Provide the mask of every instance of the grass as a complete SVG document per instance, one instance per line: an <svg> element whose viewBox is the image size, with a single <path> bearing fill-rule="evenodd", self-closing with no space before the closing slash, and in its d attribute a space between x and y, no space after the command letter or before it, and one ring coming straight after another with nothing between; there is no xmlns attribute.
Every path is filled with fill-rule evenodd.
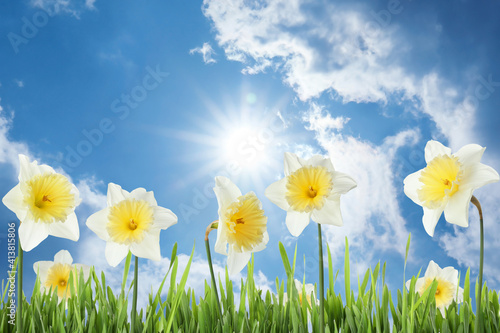
<svg viewBox="0 0 500 333"><path fill-rule="evenodd" d="M129 296L133 283L127 291L126 284L129 274L131 255L126 260L121 292L117 296L107 284L104 274L99 275L92 269L88 280L84 281L83 275L79 273L77 281L70 280L69 284L73 295L67 302L59 302L55 290L42 294L40 290L40 283L37 278L30 302L23 296L23 326L25 332L199 332L319 332L319 304L299 301L298 293L306 291L295 289L294 276L297 252L290 258L281 242L279 248L287 277L284 281L276 279L276 293L260 290L255 284L253 276L254 270L253 257L249 264L246 280L242 280L239 304L235 302L233 284L226 271L224 278L218 280L223 315L221 319L217 307L217 299L209 281L205 283L205 291L203 296L196 298L194 291L186 285L194 250L180 280L176 283L178 273L177 245L173 248L170 267L157 291L150 293L147 307L137 313L138 318L132 331L128 309ZM326 332L473 332L476 318L471 306L470 289L470 270L467 271L464 281L464 301L460 304L453 303L448 307L444 316L436 309L434 297L436 282L421 296L414 290L417 277L413 277L409 292L404 286L392 294L385 283L386 264L378 264L372 269L368 269L362 278L358 278L357 297L351 288L348 245L346 239L346 246L344 271L346 296L345 300L333 289L339 272L334 272L330 250L328 249L328 279L324 303ZM485 332L500 332L499 299L496 290L489 290L485 283L483 287L482 312L482 324ZM3 281L0 308L0 332L14 332L16 327L10 324L8 286ZM170 279L168 290L163 292L166 279ZM284 292L288 294L288 301L284 301Z"/></svg>

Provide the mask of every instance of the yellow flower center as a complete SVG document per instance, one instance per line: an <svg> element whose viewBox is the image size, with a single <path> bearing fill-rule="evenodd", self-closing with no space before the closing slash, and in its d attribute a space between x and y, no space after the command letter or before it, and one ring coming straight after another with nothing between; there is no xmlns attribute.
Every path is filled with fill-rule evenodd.
<svg viewBox="0 0 500 333"><path fill-rule="evenodd" d="M48 270L48 274L45 282L45 286L47 289L51 287L53 292L57 286L57 293L59 298L67 297L71 297L70 292L70 288L67 288L68 283L70 275L72 268L70 265L66 264L56 263Z"/></svg>
<svg viewBox="0 0 500 333"><path fill-rule="evenodd" d="M64 222L73 211L75 206L75 195L71 192L72 186L68 179L63 175L55 173L45 173L43 174L38 174L29 180L21 184L21 190L23 194L24 202L28 208L29 214L28 218L32 219L36 222L52 223L57 221Z"/></svg>
<svg viewBox="0 0 500 333"><path fill-rule="evenodd" d="M236 245L235 248L237 252L246 252L250 251L263 240L264 234L266 230L267 218L264 214L264 212L260 207L260 202L254 193L247 193L247 194L238 198L238 201L232 203L227 209L224 221L228 228L228 243Z"/></svg>
<svg viewBox="0 0 500 333"><path fill-rule="evenodd" d="M287 188L286 199L293 210L301 212L310 212L314 209L320 209L323 207L325 198L329 196L333 187L332 176L326 167L319 166L304 166L288 176L286 188Z"/></svg>
<svg viewBox="0 0 500 333"><path fill-rule="evenodd" d="M299 301L302 306L303 298L302 289L298 291L299 295ZM309 305L311 305L311 300L312 302L311 296L310 294L306 294L306 299Z"/></svg>
<svg viewBox="0 0 500 333"><path fill-rule="evenodd" d="M458 191L462 173L461 169L461 165L457 157L445 155L440 155L431 160L421 173L419 180L423 185L417 192L420 200L425 207L433 209L442 205L444 201Z"/></svg>
<svg viewBox="0 0 500 333"><path fill-rule="evenodd" d="M111 207L109 212L107 230L112 240L117 243L124 244L138 243L142 241L146 232L149 231L153 223L153 209L149 203L143 200L126 199Z"/></svg>
<svg viewBox="0 0 500 333"><path fill-rule="evenodd" d="M420 288L419 293L421 295L430 287L435 279L438 283L438 285L435 293L436 307L446 307L451 303L456 292L456 288L451 282L441 279L437 278L426 278L424 285Z"/></svg>

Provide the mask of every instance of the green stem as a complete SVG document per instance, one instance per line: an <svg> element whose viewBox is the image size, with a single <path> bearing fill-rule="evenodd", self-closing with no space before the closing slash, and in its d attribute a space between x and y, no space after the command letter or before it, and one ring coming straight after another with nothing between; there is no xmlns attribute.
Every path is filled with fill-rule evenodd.
<svg viewBox="0 0 500 333"><path fill-rule="evenodd" d="M319 289L320 311L320 333L324 333L325 331L324 312L324 269L323 260L322 239L321 224L318 223L318 233L319 255Z"/></svg>
<svg viewBox="0 0 500 333"><path fill-rule="evenodd" d="M19 261L18 268L18 296L17 298L18 302L17 325L17 331L18 333L22 333L23 331L22 309L23 299L23 291L22 287L23 277L23 251L21 245L19 237L18 239L18 257Z"/></svg>
<svg viewBox="0 0 500 333"><path fill-rule="evenodd" d="M134 278L133 299L132 307L131 320L131 332L135 332L135 327L137 308L137 301L138 281L138 258L139 257L135 256L134 274Z"/></svg>
<svg viewBox="0 0 500 333"><path fill-rule="evenodd" d="M211 254L208 235L210 231L218 227L217 221L212 223L207 227L205 237L205 243L206 247L207 259L208 262L211 275L213 289L215 293L216 302L221 322L223 317L217 290L215 277L211 258Z"/></svg>
<svg viewBox="0 0 500 333"><path fill-rule="evenodd" d="M480 220L480 259L479 264L478 285L478 289L479 297L477 297L476 306L476 313L475 332L483 332L482 321L482 312L481 308L483 279L483 272L484 250L484 235L483 218L482 209L480 204L478 200L475 196L472 196L471 203L475 205L478 211Z"/></svg>

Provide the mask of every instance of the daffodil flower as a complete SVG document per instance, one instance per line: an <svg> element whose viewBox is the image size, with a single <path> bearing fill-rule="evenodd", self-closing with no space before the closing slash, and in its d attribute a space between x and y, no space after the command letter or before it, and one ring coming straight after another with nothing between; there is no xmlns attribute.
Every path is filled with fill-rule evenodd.
<svg viewBox="0 0 500 333"><path fill-rule="evenodd" d="M34 263L33 268L40 281L42 292L48 291L51 287L53 292L57 287L57 294L60 301L65 298L71 298L71 288L68 287L69 279L75 269L79 275L81 270L83 273L84 280L88 279L90 271L90 266L79 264L73 264L73 258L67 250L60 250L54 257L54 261L39 261ZM78 276L73 276L73 280L75 284L78 282Z"/></svg>
<svg viewBox="0 0 500 333"><path fill-rule="evenodd" d="M312 300L314 299L315 304L319 304L319 300L316 297L315 288L313 284L305 284L304 286L306 297L306 299L309 305L312 305ZM303 285L298 279L294 279L295 286L298 293L299 301L299 302L302 306L303 298ZM284 302L286 303L288 299L287 293L285 291L284 296Z"/></svg>
<svg viewBox="0 0 500 333"><path fill-rule="evenodd" d="M21 222L19 229L20 244L24 251L30 251L44 240L49 235L69 239L75 241L79 240L79 228L77 218L74 211L81 201L78 189L63 175L55 172L49 165L38 165L37 161L30 162L27 156L19 154L20 165L19 184L6 194L2 201L6 207L13 211Z"/></svg>
<svg viewBox="0 0 500 333"><path fill-rule="evenodd" d="M463 302L463 288L458 286L458 271L451 266L441 269L435 262L431 260L425 273L424 277L418 279L415 286L415 290L421 295L431 286L434 280L436 280L438 284L435 294L436 305L444 316L445 310L452 302L454 300L458 303ZM411 279L405 283L408 290L410 289Z"/></svg>
<svg viewBox="0 0 500 333"><path fill-rule="evenodd" d="M137 257L147 258L157 261L161 260L161 255L159 241L160 230L165 229L177 223L177 216L168 209L158 206L152 191L148 192L143 188L138 188L129 193L118 185L109 182L107 196L108 207L90 216L86 222L87 226L106 242L105 256L109 264L115 268L127 255L130 250Z"/></svg>
<svg viewBox="0 0 500 333"><path fill-rule="evenodd" d="M251 253L260 251L264 249L269 239L267 228L267 218L264 214L261 203L253 191L243 195L237 186L225 177L218 176L214 179L216 185L214 189L218 202L219 208L218 213L219 217L219 221L217 229L217 238L215 246L215 251L228 256L227 264L230 275L234 275L242 270L251 258Z"/></svg>
<svg viewBox="0 0 500 333"><path fill-rule="evenodd" d="M285 177L269 186L264 193L274 204L287 211L286 222L288 229L293 236L299 236L309 223L311 219L320 224L326 224L342 226L343 222L340 209L340 196L346 193L357 186L356 182L348 175L335 170L330 159L317 155L305 160L292 153L284 153L284 169Z"/></svg>
<svg viewBox="0 0 500 333"><path fill-rule="evenodd" d="M463 147L454 154L451 153L451 149L436 141L430 140L425 147L425 159L427 164L425 168L407 176L404 181L404 192L415 203L423 207L424 212L423 219L424 228L429 235L433 236L436 225L443 211L447 222L468 228L468 220L469 204L474 190L485 185L499 180L499 175L494 169L479 162L485 149L477 144L470 144Z"/></svg>

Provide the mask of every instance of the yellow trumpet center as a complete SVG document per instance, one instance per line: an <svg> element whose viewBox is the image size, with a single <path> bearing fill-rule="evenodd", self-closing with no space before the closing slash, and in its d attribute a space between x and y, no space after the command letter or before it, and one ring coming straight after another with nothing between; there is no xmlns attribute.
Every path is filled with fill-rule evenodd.
<svg viewBox="0 0 500 333"><path fill-rule="evenodd" d="M52 223L53 222L63 222L67 219L68 215L72 213L76 205L75 200L75 196L72 192L72 185L66 177L60 174L54 173L45 173L36 175L29 180L21 184L21 190L23 194L24 202L28 208L28 218L32 219L36 222Z"/></svg>
<svg viewBox="0 0 500 333"><path fill-rule="evenodd" d="M445 155L441 155L436 157L428 163L427 167L422 170L419 181L422 183L422 187L417 192L420 200L426 208L436 208L442 205L444 201L458 191L462 173L461 169L461 165L457 157Z"/></svg>
<svg viewBox="0 0 500 333"><path fill-rule="evenodd" d="M120 202L109 209L107 230L112 240L117 243L124 244L138 243L142 241L146 232L148 232L152 226L153 222L153 207L147 202L143 200L128 199Z"/></svg>
<svg viewBox="0 0 500 333"><path fill-rule="evenodd" d="M48 271L47 278L45 282L45 287L48 288L52 287L53 292L57 286L57 293L59 298L67 297L71 297L70 288L67 288L68 283L69 279L72 269L71 265L66 264L56 263Z"/></svg>
<svg viewBox="0 0 500 333"><path fill-rule="evenodd" d="M436 306L439 307L443 306L445 307L452 303L453 297L456 292L456 287L450 282L439 278L435 278L438 282L437 288L435 294ZM421 295L433 284L434 278L426 278L423 286L418 291Z"/></svg>
<svg viewBox="0 0 500 333"><path fill-rule="evenodd" d="M301 212L310 212L314 209L320 209L323 207L325 198L329 196L333 187L332 175L327 168L320 166L304 166L288 176L286 187L287 188L286 199L293 210Z"/></svg>
<svg viewBox="0 0 500 333"><path fill-rule="evenodd" d="M236 245L235 248L238 252L247 252L252 250L257 245L262 242L267 224L267 218L260 206L260 202L254 193L247 193L247 194L238 198L238 201L234 202L227 208L225 216L225 222L228 228L228 243Z"/></svg>

